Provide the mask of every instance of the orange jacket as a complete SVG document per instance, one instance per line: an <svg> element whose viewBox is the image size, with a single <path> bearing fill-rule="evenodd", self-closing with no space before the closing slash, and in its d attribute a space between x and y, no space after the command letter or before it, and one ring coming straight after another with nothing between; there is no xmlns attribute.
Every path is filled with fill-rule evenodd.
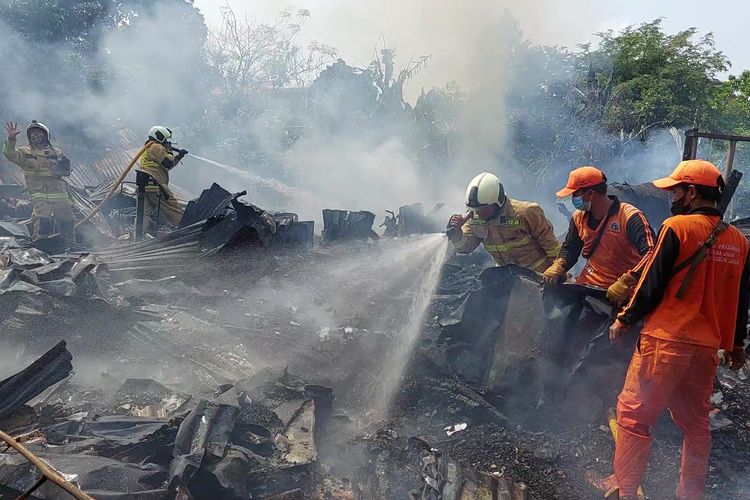
<svg viewBox="0 0 750 500"><path fill-rule="evenodd" d="M630 204L622 203L615 197L611 196L613 203L607 217L600 221L593 221L590 212L577 210L573 215L568 233L559 256L566 261L566 269L572 268L581 255L588 260L576 281L577 284L607 288L627 272L639 273L653 251L655 244L653 231L642 212ZM592 249L598 236L603 230L604 232L592 254ZM596 226L590 227L593 222Z"/></svg>
<svg viewBox="0 0 750 500"><path fill-rule="evenodd" d="M663 223L653 256L647 264L631 300L618 318L622 323L631 325L646 317L642 333L660 339L728 350L743 343L746 334L749 272L748 259L750 244L739 230L731 226L721 233L706 257L698 266L688 289L682 299L677 299L676 295L689 269L683 269L675 274L672 270L694 255L711 233L721 215L715 208L701 208L684 215L673 216Z"/></svg>

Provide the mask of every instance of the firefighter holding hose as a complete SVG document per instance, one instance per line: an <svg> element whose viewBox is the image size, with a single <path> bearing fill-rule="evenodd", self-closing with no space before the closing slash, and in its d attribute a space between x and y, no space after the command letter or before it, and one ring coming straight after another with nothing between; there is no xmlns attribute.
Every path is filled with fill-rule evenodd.
<svg viewBox="0 0 750 500"><path fill-rule="evenodd" d="M556 259L543 273L543 280L549 284L555 284L565 279L569 270L574 266L580 256L587 259L586 265L576 280L577 284L588 285L607 289L607 298L618 306L627 302L645 264L653 251L655 244L654 234L644 214L634 206L620 201L616 196L607 196L607 179L602 171L592 166L584 166L572 171L565 187L556 193L559 198L573 196L573 204L577 210L572 216L566 238Z"/></svg>
<svg viewBox="0 0 750 500"><path fill-rule="evenodd" d="M23 170L27 189L32 202L33 235L35 240L47 238L55 233L53 221L57 223L57 231L67 246L75 242L75 221L68 183L62 178L69 175L71 167L70 161L59 148L50 144L50 130L43 124L33 120L26 130L29 145L16 147L17 137L20 133L17 123L9 122L5 125L7 136L3 149L4 156Z"/></svg>
<svg viewBox="0 0 750 500"><path fill-rule="evenodd" d="M465 203L469 213L465 215L457 214L450 218L447 233L455 250L460 253L471 253L481 244L492 257L497 265L514 264L540 272L547 268L558 254L560 245L555 236L551 222L547 219L543 210L538 204L514 199L507 196L502 184L497 176L485 172L473 178L466 190Z"/></svg>
<svg viewBox="0 0 750 500"><path fill-rule="evenodd" d="M738 229L725 223L717 206L725 184L720 172L713 164L702 159L681 162L669 177L654 181L654 186L672 192L672 216L663 223L654 253L645 268L633 296L610 329L610 340L617 341L633 325L645 319L638 346L633 355L617 405L617 433L613 478L621 499L635 498L636 490L644 475L650 448L650 429L667 407L683 434L682 457L676 499L703 499L711 441L709 419L710 399L719 359L716 351L723 348L728 354L729 367L738 371L746 362L744 343L747 331L749 266L748 259L750 244Z"/></svg>
<svg viewBox="0 0 750 500"><path fill-rule="evenodd" d="M141 155L139 159L138 175L137 184L145 183L144 212L143 226L148 234L155 236L159 223L158 218L164 217L172 224L179 225L185 209L174 197L169 188L169 173L189 152L175 148L171 145L172 132L169 128L162 126L153 126L148 133L148 142L152 143Z"/></svg>

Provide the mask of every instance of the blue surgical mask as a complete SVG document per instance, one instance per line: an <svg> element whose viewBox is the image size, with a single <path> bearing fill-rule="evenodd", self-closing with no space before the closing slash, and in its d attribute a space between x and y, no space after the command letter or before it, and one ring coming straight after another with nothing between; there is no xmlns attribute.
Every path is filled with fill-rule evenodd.
<svg viewBox="0 0 750 500"><path fill-rule="evenodd" d="M589 211L591 207L591 202L589 201L587 202L583 200L583 197L579 196L573 196L572 199L572 203L574 207L578 210L587 211Z"/></svg>

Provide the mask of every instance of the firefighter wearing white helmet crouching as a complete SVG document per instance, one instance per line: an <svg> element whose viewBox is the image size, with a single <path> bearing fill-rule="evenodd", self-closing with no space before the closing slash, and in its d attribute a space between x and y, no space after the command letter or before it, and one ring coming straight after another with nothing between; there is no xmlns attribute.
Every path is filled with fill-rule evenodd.
<svg viewBox="0 0 750 500"><path fill-rule="evenodd" d="M497 265L515 264L539 272L544 271L558 255L560 244L554 234L553 227L539 204L512 199L506 195L504 188L497 176L485 172L475 177L469 184L466 191L465 203L468 211L466 215L457 214L452 216L448 225L448 232L452 245L458 253L472 253L481 243L485 250L490 253Z"/></svg>
<svg viewBox="0 0 750 500"><path fill-rule="evenodd" d="M141 190L145 184L145 194L143 198L143 217L142 222L136 220L136 236L139 230L137 225L141 224L144 231L152 236L156 235L160 219L164 218L174 225L179 225L184 213L184 206L175 199L169 188L169 171L176 166L188 152L174 148L171 143L172 132L169 128L162 126L153 126L148 133L148 141L153 143L140 155L137 171L137 183Z"/></svg>

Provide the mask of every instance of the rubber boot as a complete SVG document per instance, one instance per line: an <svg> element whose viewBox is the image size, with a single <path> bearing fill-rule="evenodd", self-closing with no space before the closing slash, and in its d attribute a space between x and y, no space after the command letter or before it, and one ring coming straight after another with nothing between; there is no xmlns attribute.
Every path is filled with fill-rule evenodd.
<svg viewBox="0 0 750 500"><path fill-rule="evenodd" d="M676 493L677 500L698 500L702 499L707 475L708 462L711 448L711 437L697 437L685 436L683 442L679 484Z"/></svg>
<svg viewBox="0 0 750 500"><path fill-rule="evenodd" d="M618 429L614 461L614 470L619 490L619 496L621 500L637 498L637 491L645 473L650 447L650 438L632 433L618 425Z"/></svg>

